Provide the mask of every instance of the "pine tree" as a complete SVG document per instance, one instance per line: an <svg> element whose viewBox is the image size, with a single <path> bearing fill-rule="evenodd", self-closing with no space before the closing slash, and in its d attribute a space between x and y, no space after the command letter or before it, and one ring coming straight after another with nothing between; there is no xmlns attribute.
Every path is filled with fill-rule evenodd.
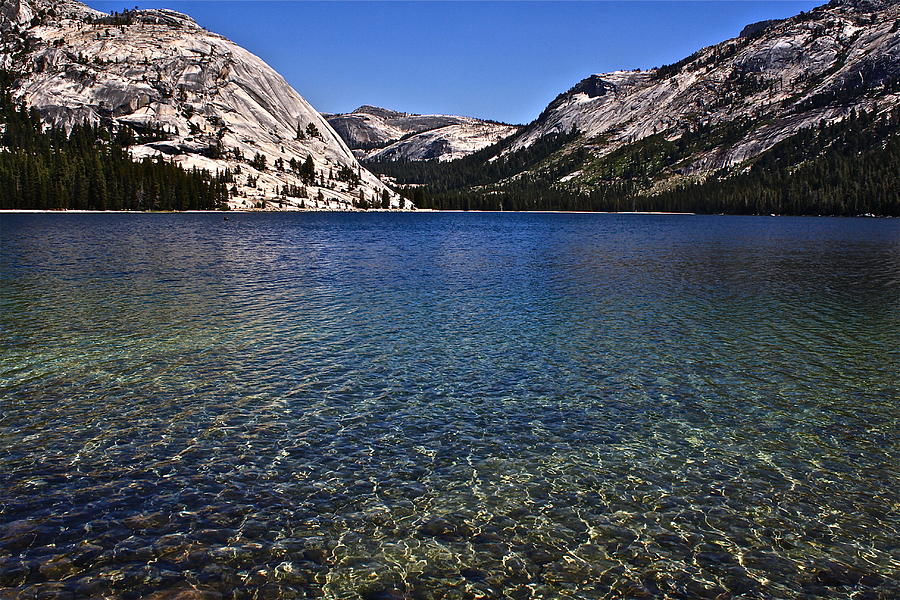
<svg viewBox="0 0 900 600"><path fill-rule="evenodd" d="M308 154L304 162L302 167L300 176L303 181L308 184L314 183L315 179L315 170L314 163L312 157Z"/></svg>
<svg viewBox="0 0 900 600"><path fill-rule="evenodd" d="M266 169L267 161L266 156L260 153L256 153L253 159L249 163L251 167L259 171L265 171Z"/></svg>

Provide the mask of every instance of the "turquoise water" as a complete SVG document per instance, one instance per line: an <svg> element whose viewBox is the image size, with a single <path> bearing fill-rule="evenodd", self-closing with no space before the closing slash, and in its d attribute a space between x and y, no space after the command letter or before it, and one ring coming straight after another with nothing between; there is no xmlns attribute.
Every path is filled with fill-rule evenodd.
<svg viewBox="0 0 900 600"><path fill-rule="evenodd" d="M0 598L304 598L891 598L900 595L900 451L897 440L900 410L900 222L895 220L611 215L411 214L206 215L0 215Z"/></svg>

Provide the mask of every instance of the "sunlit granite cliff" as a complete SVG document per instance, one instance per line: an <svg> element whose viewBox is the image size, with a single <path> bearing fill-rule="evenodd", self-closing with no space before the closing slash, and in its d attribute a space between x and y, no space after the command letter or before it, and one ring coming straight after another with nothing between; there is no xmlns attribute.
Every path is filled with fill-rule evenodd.
<svg viewBox="0 0 900 600"><path fill-rule="evenodd" d="M578 130L581 138L562 153L585 147L593 159L657 134L674 141L689 133L701 139L702 144L668 174L672 176L699 176L752 159L805 127L842 120L854 111L874 111L883 114L900 104L900 3L886 0L838 0L788 19L761 22L747 26L737 37L702 49L677 63L649 70L621 71L590 76L556 98L532 124L497 150L502 154L526 148L547 135ZM575 187L581 182L591 185L591 164L583 163L563 177Z"/></svg>
<svg viewBox="0 0 900 600"><path fill-rule="evenodd" d="M155 140L131 147L134 158L165 155L184 167L236 172L232 207L258 206L264 199L266 207L349 208L363 199L369 205L387 200L392 208L410 205L358 164L354 155L325 119L273 69L253 54L221 36L205 30L187 16L170 10L138 10L110 16L74 1L4 0L0 12L0 66L15 75L14 96L39 111L45 122L67 127L77 123L113 122L145 132L156 132ZM316 176L302 178L299 167L310 157Z"/></svg>

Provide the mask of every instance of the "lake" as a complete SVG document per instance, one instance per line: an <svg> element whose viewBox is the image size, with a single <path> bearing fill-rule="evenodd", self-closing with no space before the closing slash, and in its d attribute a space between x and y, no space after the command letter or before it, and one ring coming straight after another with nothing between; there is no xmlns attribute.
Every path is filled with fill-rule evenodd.
<svg viewBox="0 0 900 600"><path fill-rule="evenodd" d="M900 221L877 219L571 214L306 214L94 214L0 215L0 598L367 598L886 598L900 595L900 427Z"/></svg>

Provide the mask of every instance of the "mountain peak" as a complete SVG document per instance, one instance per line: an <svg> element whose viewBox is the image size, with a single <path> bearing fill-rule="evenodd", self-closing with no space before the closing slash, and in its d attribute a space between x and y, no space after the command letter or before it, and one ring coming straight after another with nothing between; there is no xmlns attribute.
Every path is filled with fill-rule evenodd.
<svg viewBox="0 0 900 600"><path fill-rule="evenodd" d="M166 25L176 27L200 27L190 16L170 9L144 9L126 10L114 15L95 10L76 0L4 0L0 9L0 15L7 20L23 25L28 25L34 17L45 15L51 17L77 19L95 23L118 19L131 23L135 22L154 25Z"/></svg>
<svg viewBox="0 0 900 600"><path fill-rule="evenodd" d="M770 20L766 20L760 21L746 25L741 31L739 35L740 38L754 37L755 36L762 33L773 26L785 21L785 19L772 19Z"/></svg>
<svg viewBox="0 0 900 600"><path fill-rule="evenodd" d="M75 0L4 0L4 11L8 5L21 16L18 22L26 22L36 15L44 13L70 18L78 18L104 16L102 12L95 10L82 3Z"/></svg>
<svg viewBox="0 0 900 600"><path fill-rule="evenodd" d="M353 110L351 114L367 114L384 118L396 118L410 115L410 114L371 105L363 105Z"/></svg>
<svg viewBox="0 0 900 600"><path fill-rule="evenodd" d="M897 4L897 0L832 0L825 6L829 8L844 7L863 12L873 12L882 10L887 8L893 4Z"/></svg>
<svg viewBox="0 0 900 600"><path fill-rule="evenodd" d="M712 130L737 132L729 142L684 158L673 176L696 173L700 176L753 159L804 128L837 122L853 111L884 111L900 103L900 32L897 27L900 10L899 0L834 0L828 4L787 19L757 22L745 27L740 36L700 50L678 62L642 72L619 72L590 76L553 100L536 121L508 143L503 152L514 152L530 146L543 137L577 129L591 145L592 160L601 160L607 155L656 135L668 141ZM578 180L593 183L590 173Z"/></svg>

